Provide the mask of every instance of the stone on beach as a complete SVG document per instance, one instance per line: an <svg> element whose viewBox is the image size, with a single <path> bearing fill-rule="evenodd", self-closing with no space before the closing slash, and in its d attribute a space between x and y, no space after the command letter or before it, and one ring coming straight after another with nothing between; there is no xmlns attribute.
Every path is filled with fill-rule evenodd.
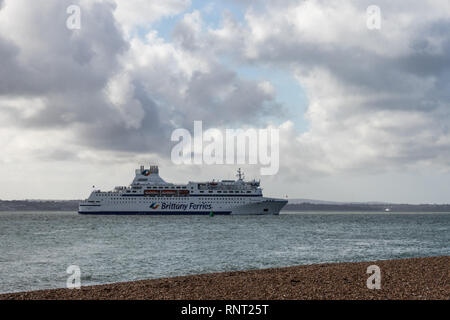
<svg viewBox="0 0 450 320"><path fill-rule="evenodd" d="M438 299L450 300L450 256L434 257L347 263L332 263L257 270L226 272L146 280L82 287L78 289L56 289L4 294L0 294L0 299L92 299L185 299L190 300L203 299L299 299L303 300L314 299ZM369 276L366 268L371 265L377 265L381 270L381 289L368 289L366 283Z"/></svg>

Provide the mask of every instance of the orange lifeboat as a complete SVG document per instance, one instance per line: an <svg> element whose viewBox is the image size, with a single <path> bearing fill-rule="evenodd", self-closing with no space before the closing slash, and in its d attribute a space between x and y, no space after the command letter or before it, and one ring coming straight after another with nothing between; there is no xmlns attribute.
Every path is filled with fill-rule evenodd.
<svg viewBox="0 0 450 320"><path fill-rule="evenodd" d="M145 190L144 193L146 195L159 195L160 193L160 191L158 190Z"/></svg>

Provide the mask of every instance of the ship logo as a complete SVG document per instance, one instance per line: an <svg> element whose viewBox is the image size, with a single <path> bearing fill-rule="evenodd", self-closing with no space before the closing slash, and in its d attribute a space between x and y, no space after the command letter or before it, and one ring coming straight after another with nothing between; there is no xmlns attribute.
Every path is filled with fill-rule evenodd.
<svg viewBox="0 0 450 320"><path fill-rule="evenodd" d="M157 209L159 206L159 204L158 204L154 202L154 204L153 202L150 206L150 208L155 209Z"/></svg>
<svg viewBox="0 0 450 320"><path fill-rule="evenodd" d="M141 172L143 173L142 174L145 176L149 176L150 174L150 170L145 170Z"/></svg>

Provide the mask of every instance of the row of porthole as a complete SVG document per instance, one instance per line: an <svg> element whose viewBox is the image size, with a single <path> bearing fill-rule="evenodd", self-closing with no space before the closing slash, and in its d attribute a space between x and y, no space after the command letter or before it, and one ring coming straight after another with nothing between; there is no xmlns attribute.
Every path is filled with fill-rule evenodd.
<svg viewBox="0 0 450 320"><path fill-rule="evenodd" d="M181 197L157 197L153 196L155 197L148 197L153 199L150 200L150 199L147 201L152 201L155 199L153 198L158 198L158 200L167 200L165 201L174 200L184 200L188 197L185 196ZM196 199L203 200L220 200L227 199L226 197L221 197L209 198L211 197L205 198L200 198L200 197ZM126 196L126 198L137 199L142 198L140 197ZM109 198L112 200L122 200L122 198ZM238 198L236 199L240 200L244 200L247 198ZM236 198L227 198L235 200Z"/></svg>

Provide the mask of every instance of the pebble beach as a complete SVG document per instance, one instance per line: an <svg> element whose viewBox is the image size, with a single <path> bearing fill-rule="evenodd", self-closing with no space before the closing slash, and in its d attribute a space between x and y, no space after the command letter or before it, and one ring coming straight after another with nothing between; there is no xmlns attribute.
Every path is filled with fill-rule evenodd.
<svg viewBox="0 0 450 320"><path fill-rule="evenodd" d="M195 300L233 299L270 300L291 299L300 300L315 300L328 299L332 300L353 299L363 300L382 299L411 299L426 300L431 299L450 300L450 256L433 257L347 263L320 264L258 270L226 272L184 276L90 286L83 286L79 289L57 289L1 294L0 299L25 300L45 299L58 300L113 300L118 299L153 300L178 299ZM371 265L377 265L381 271L381 289L367 289L368 272L367 267Z"/></svg>

